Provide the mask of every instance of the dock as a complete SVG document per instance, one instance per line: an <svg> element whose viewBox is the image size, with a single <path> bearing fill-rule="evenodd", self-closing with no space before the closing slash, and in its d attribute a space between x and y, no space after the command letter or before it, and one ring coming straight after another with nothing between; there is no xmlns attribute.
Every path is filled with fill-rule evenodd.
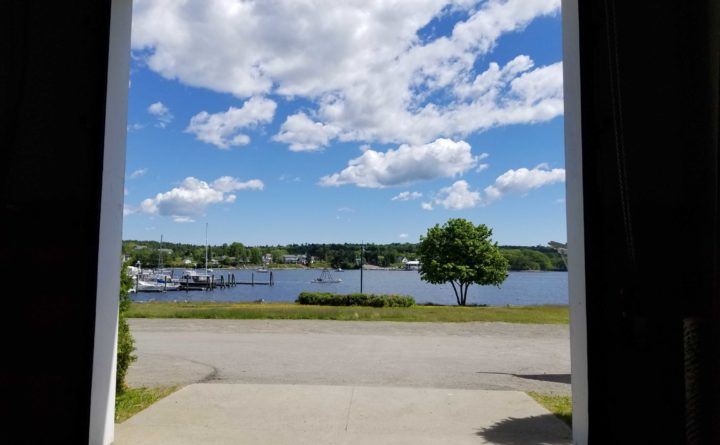
<svg viewBox="0 0 720 445"><path fill-rule="evenodd" d="M237 281L234 274L228 274L226 280L225 275L216 276L212 274L209 283L191 283L188 279L184 282L180 281L180 286L179 290L191 291L194 290L212 290L216 288L221 288L232 287L240 285L248 285L252 286L259 285L263 285L274 286L274 279L273 272L269 271L269 279L266 281L255 280L254 271L251 275L251 281Z"/></svg>

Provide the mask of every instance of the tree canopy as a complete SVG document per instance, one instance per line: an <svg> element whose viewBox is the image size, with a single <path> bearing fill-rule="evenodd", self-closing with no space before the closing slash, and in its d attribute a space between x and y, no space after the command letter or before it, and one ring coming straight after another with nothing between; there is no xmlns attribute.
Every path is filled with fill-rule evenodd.
<svg viewBox="0 0 720 445"><path fill-rule="evenodd" d="M450 219L442 226L436 225L428 230L426 235L422 236L418 251L421 263L420 270L421 279L434 284L452 283L458 305L466 305L468 288L471 284L499 286L506 279L509 262L491 239L493 230L482 224L476 226L466 219Z"/></svg>

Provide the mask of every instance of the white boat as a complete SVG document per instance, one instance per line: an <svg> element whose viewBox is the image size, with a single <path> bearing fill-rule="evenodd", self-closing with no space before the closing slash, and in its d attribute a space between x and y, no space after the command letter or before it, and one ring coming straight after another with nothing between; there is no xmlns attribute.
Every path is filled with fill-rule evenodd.
<svg viewBox="0 0 720 445"><path fill-rule="evenodd" d="M343 280L334 278L330 272L329 269L323 269L322 273L321 273L320 277L317 278L311 281L313 283L339 283Z"/></svg>
<svg viewBox="0 0 720 445"><path fill-rule="evenodd" d="M185 289L204 288L209 287L212 281L212 276L208 273L199 272L195 270L185 270L178 281L178 284L181 289Z"/></svg>
<svg viewBox="0 0 720 445"><path fill-rule="evenodd" d="M213 283L212 269L208 269L208 248L207 235L208 225L206 222L205 245L205 265L204 272L199 272L196 270L185 270L177 282L181 290L201 290L210 288Z"/></svg>
<svg viewBox="0 0 720 445"><path fill-rule="evenodd" d="M154 272L151 270L143 271L137 274L134 278L135 284L135 288L137 292L156 292L175 291L180 289L180 283L173 279L171 275L161 272Z"/></svg>
<svg viewBox="0 0 720 445"><path fill-rule="evenodd" d="M269 269L262 267L255 270L258 272L261 273L268 273L269 271Z"/></svg>

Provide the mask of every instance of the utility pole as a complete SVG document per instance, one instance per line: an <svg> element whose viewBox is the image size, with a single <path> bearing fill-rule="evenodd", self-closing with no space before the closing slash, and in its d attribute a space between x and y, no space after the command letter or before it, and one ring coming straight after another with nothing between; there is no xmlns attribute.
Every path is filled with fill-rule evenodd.
<svg viewBox="0 0 720 445"><path fill-rule="evenodd" d="M362 242L361 245L360 266L360 292L362 295L363 291L363 272L364 266L363 268L364 256L364 242Z"/></svg>

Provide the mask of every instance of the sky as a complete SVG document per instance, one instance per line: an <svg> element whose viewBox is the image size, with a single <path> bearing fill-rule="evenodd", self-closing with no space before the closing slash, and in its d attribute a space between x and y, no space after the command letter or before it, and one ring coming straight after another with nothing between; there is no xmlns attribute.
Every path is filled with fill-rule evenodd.
<svg viewBox="0 0 720 445"><path fill-rule="evenodd" d="M560 0L446 1L441 0L355 1L283 0L134 0L133 5L123 239L205 244L217 244L239 242L249 246L315 243L372 243L417 242L429 227L462 217L493 229L493 240L502 245L539 245L566 240Z"/></svg>

